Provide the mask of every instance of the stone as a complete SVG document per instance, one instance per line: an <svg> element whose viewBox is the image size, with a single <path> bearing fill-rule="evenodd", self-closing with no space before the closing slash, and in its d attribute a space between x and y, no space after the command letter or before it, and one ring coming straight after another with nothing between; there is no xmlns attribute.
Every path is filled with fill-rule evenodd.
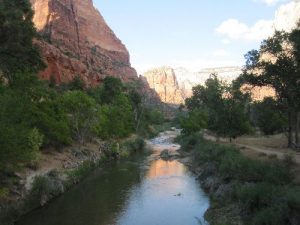
<svg viewBox="0 0 300 225"><path fill-rule="evenodd" d="M167 149L163 150L160 154L160 157L165 160L172 160L176 159L180 157L180 153L176 151L173 151Z"/></svg>
<svg viewBox="0 0 300 225"><path fill-rule="evenodd" d="M41 50L44 60L47 64L47 68L40 73L40 78L49 80L52 75L57 83L68 82L78 75L84 80L87 85L92 86L102 82L105 76L115 76L126 82L138 79L136 71L131 67L129 53L125 46L117 37L109 27L100 13L93 5L92 0L30 0L35 13L33 21L38 31L44 39L35 40L35 42Z"/></svg>

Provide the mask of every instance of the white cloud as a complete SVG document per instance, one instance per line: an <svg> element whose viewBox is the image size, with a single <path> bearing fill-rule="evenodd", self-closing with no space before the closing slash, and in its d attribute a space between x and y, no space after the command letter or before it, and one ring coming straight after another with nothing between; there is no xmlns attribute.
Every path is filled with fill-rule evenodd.
<svg viewBox="0 0 300 225"><path fill-rule="evenodd" d="M283 1L281 0L253 0L256 2L262 2L268 5L273 5L277 3Z"/></svg>
<svg viewBox="0 0 300 225"><path fill-rule="evenodd" d="M276 30L281 30L290 31L295 27L298 22L300 18L300 1L292 1L292 2L285 4L279 7L280 8L276 11L274 21L274 25Z"/></svg>
<svg viewBox="0 0 300 225"><path fill-rule="evenodd" d="M229 19L221 23L219 27L216 28L216 32L221 35L222 35L231 40L257 41L260 41L270 36L274 33L275 29L280 30L291 31L296 25L300 18L300 1L298 0L297 1L293 1L282 5L276 10L275 15L273 20L261 20L257 21L254 25L250 26L236 19Z"/></svg>
<svg viewBox="0 0 300 225"><path fill-rule="evenodd" d="M250 27L236 19L229 19L225 21L221 23L221 24L216 30L217 33L223 35L232 40L241 40L254 41L258 41L273 33L273 23L272 21L264 20L260 20L251 27Z"/></svg>

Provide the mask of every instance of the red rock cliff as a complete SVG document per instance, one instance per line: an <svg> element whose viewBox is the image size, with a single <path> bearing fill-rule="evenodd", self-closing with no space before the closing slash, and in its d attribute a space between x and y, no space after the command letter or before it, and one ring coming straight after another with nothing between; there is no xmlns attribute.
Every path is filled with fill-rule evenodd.
<svg viewBox="0 0 300 225"><path fill-rule="evenodd" d="M137 76L136 71L130 66L129 54L126 48L109 27L99 12L93 5L92 0L31 0L32 6L35 13L33 21L37 29L44 39L36 41L42 50L42 54L48 66L45 71L41 72L40 76L45 79L49 79L53 75L57 82L66 82L71 80L74 76L79 75L83 78L88 85L96 84L102 80L107 75L118 77L125 81L136 80Z"/></svg>

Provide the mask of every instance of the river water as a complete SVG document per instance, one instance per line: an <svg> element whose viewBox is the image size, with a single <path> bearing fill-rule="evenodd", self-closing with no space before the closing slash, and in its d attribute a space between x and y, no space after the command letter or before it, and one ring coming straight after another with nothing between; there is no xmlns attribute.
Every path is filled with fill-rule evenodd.
<svg viewBox="0 0 300 225"><path fill-rule="evenodd" d="M130 159L110 165L96 171L88 177L82 182L60 197L51 202L46 206L31 213L21 218L17 225L193 225L206 224L203 216L209 205L209 200L201 188L194 175L182 164L176 160L172 161L165 161L159 158L160 151L167 149L175 151L180 147L172 142L178 131L169 131L161 134L156 138L149 141L148 143L154 149L151 155L136 156Z"/></svg>

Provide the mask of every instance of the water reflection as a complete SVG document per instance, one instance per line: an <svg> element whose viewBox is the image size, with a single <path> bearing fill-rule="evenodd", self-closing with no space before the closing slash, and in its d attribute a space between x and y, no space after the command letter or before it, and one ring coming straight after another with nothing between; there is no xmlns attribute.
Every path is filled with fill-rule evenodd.
<svg viewBox="0 0 300 225"><path fill-rule="evenodd" d="M35 211L21 219L18 225L197 225L204 222L203 215L209 205L208 199L203 192L195 178L182 164L177 161L150 160L140 161L136 160L119 163L113 166L107 167L104 170L96 172L80 184L59 198L55 200L45 207Z"/></svg>
<svg viewBox="0 0 300 225"><path fill-rule="evenodd" d="M146 174L144 179L139 187L132 189L126 206L117 221L118 225L181 225L196 225L200 223L205 223L203 216L209 205L208 199L199 187L199 185L191 174L186 170L185 166L177 161L168 161L158 160L151 163L150 168Z"/></svg>

